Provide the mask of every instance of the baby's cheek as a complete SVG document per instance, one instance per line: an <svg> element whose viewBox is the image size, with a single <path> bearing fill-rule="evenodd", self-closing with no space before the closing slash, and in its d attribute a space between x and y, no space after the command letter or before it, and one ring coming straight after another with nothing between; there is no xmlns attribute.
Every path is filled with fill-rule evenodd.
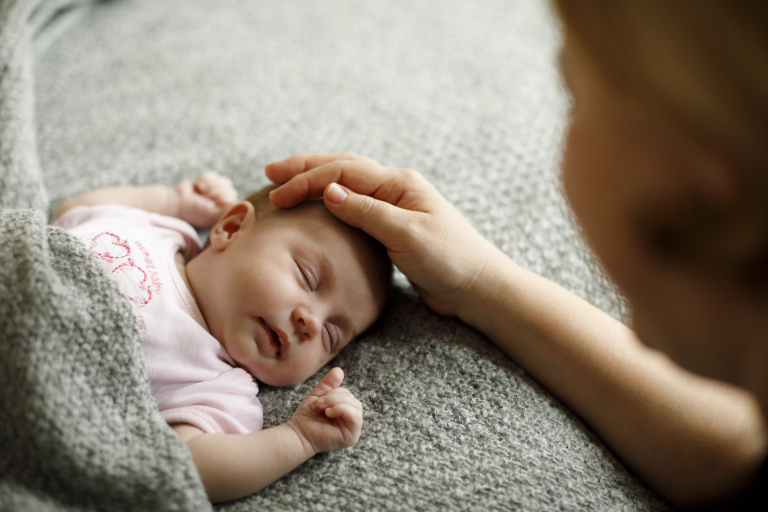
<svg viewBox="0 0 768 512"><path fill-rule="evenodd" d="M303 381L310 378L332 360L333 356L327 354L324 350L312 354L303 361L302 368L298 371L304 375Z"/></svg>

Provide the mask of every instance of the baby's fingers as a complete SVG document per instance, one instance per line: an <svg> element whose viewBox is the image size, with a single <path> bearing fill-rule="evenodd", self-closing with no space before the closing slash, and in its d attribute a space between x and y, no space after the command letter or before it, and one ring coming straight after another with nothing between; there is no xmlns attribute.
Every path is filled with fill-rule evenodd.
<svg viewBox="0 0 768 512"><path fill-rule="evenodd" d="M336 388L318 399L315 403L315 407L318 413L341 404L348 404L361 411L362 411L362 403L354 397L348 389L344 388Z"/></svg>
<svg viewBox="0 0 768 512"><path fill-rule="evenodd" d="M362 423L362 407L356 407L352 404L348 403L340 403L329 408L325 409L325 416L330 419L342 419L347 422L356 423Z"/></svg>
<svg viewBox="0 0 768 512"><path fill-rule="evenodd" d="M212 171L206 171L200 175L194 180L193 185L196 192L202 195L206 195L215 187L221 176L216 173Z"/></svg>
<svg viewBox="0 0 768 512"><path fill-rule="evenodd" d="M356 407L349 403L339 403L325 410L325 417L334 422L343 438L343 445L350 446L357 443L360 437L363 423L363 414L362 407Z"/></svg>
<svg viewBox="0 0 768 512"><path fill-rule="evenodd" d="M335 367L326 374L307 396L310 397L322 397L340 386L344 378L344 373L342 369L338 367Z"/></svg>
<svg viewBox="0 0 768 512"><path fill-rule="evenodd" d="M362 408L355 407L350 403L339 403L325 410L325 416L330 420L336 423L338 429L342 436L344 446L350 446L357 443L360 437L363 423L363 413Z"/></svg>
<svg viewBox="0 0 768 512"><path fill-rule="evenodd" d="M209 198L219 205L226 205L231 204L237 201L237 193L233 185L232 181L228 178L211 171L208 171L198 176L194 183L194 189L199 194Z"/></svg>

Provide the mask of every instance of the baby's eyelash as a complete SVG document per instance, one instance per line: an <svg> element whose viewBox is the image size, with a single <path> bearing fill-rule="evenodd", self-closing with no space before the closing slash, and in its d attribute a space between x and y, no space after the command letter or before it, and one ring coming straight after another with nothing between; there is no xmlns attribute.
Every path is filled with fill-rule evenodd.
<svg viewBox="0 0 768 512"><path fill-rule="evenodd" d="M304 264L296 262L297 266L299 269L303 279L310 290L313 291L316 287L314 276L308 268Z"/></svg>
<svg viewBox="0 0 768 512"><path fill-rule="evenodd" d="M325 329L328 334L331 341L330 345L331 351L334 351L338 345L339 340L338 339L338 331L334 326L330 326L330 324L325 324Z"/></svg>
<svg viewBox="0 0 768 512"><path fill-rule="evenodd" d="M300 267L301 274L307 286L311 288L311 286L309 281L304 270Z"/></svg>

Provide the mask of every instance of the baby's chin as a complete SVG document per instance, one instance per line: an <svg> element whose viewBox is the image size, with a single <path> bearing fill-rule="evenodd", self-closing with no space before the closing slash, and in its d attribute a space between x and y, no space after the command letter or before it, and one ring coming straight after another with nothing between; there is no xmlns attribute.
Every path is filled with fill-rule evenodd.
<svg viewBox="0 0 768 512"><path fill-rule="evenodd" d="M259 372L261 373L251 372L251 373L257 380L259 382L265 385L275 387L287 387L296 385L303 382L313 375L316 371L311 374L303 377L302 376L286 375L277 374L273 372Z"/></svg>

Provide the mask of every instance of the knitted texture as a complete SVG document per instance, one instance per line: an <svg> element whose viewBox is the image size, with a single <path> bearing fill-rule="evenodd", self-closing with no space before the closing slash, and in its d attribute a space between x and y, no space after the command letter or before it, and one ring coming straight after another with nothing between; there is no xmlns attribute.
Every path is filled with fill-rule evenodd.
<svg viewBox="0 0 768 512"><path fill-rule="evenodd" d="M74 510L202 510L208 503L185 448L163 421L150 394L144 370L140 338L130 304L89 248L61 229L47 226L45 216L37 210L0 210L0 330L3 334L0 353L0 510L59 510L62 506Z"/></svg>
<svg viewBox="0 0 768 512"><path fill-rule="evenodd" d="M51 208L70 196L101 185L172 184L211 168L231 177L243 196L264 185L263 164L301 152L352 150L390 165L416 167L486 236L517 262L559 283L617 317L621 306L572 227L557 180L562 131L568 110L555 65L560 35L542 0L305 1L199 0L103 2L35 61L36 93L30 92L30 76L15 89L36 100L37 146L42 176L29 151L31 106L8 133L19 164L3 169L5 204L44 207L46 187ZM219 507L226 511L298 510L667 510L667 505L638 481L582 423L473 329L429 312L401 276L385 318L332 362L345 368L346 384L365 405L365 426L357 446L316 457L254 496ZM38 241L21 260L3 240L2 273L6 282L0 305L20 324L3 324L3 332L22 333L3 344L3 414L14 415L3 431L3 495L23 504L15 508L121 509L117 499L151 508L200 506L202 491L190 462L151 411L127 304L96 270L96 262L37 217L26 232L14 221L2 236ZM285 421L327 367L305 383L291 388L261 388L266 427ZM38 276L15 284L20 275Z"/></svg>
<svg viewBox="0 0 768 512"><path fill-rule="evenodd" d="M91 0L7 0L0 3L0 207L13 207L47 209L48 198L41 174L35 146L33 69L35 48L43 49L68 22L84 11L83 7L92 4Z"/></svg>

